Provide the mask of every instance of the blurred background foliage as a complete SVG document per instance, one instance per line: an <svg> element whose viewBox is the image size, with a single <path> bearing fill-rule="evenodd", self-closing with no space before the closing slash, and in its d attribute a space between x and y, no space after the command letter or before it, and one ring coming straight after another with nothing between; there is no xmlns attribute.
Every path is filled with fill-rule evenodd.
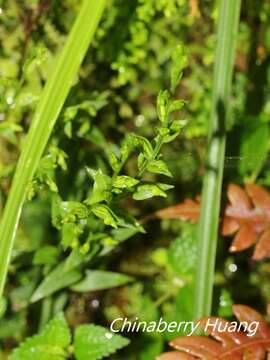
<svg viewBox="0 0 270 360"><path fill-rule="evenodd" d="M186 100L186 105L181 111L181 118L188 119L188 124L174 142L163 147L163 159L173 176L168 182L175 187L168 192L167 198L159 197L136 203L130 197L123 199L122 208L139 220L163 207L181 202L185 198L194 197L200 193L202 179L207 127L211 102L211 91L218 1L200 0L108 0L108 6L96 35L94 44L89 51L59 119L35 178L29 186L28 200L24 208L12 257L6 294L0 305L0 359L5 359L10 350L26 337L38 331L57 311L64 310L69 324L73 327L88 321L107 326L114 318L122 316L150 321L162 317L169 321L189 321L192 315L193 277L196 260L196 226L176 220L151 221L144 226L146 233L135 234L134 229L111 230L96 217L89 220L93 238L80 239L80 228L69 237L71 229L67 229L65 237L54 226L54 210L60 197L66 201L81 202L92 187L86 167L103 169L104 174L108 172L108 154L120 144L126 133L131 132L152 139L157 124L156 99L160 90L168 87L171 53L180 42L185 45L188 62L181 82L176 91L176 98ZM4 206L19 155L43 86L65 41L80 4L74 0L5 0L0 9L0 212ZM270 105L270 26L270 3L266 0L245 0L242 9L231 106L225 175L225 183L251 181L270 186L270 173L268 163ZM263 310L270 299L269 276L269 262L253 263L248 252L233 256L228 253L229 242L221 238L217 261L215 305L215 314L231 317L231 303L245 303ZM131 334L131 346L116 355L115 359L151 360L164 349L164 342L176 335L172 333L159 334ZM109 290L84 291L69 287L81 278L83 263L89 264L88 268L119 272L133 279L118 280L129 284ZM42 301L33 301L33 295L42 281L57 265L70 257L65 241L78 251L70 272L52 280L43 290ZM132 157L124 168L124 174L131 177L136 175L136 159ZM158 174L146 174L149 181L163 181L165 176ZM102 252L98 246L102 242Z"/></svg>

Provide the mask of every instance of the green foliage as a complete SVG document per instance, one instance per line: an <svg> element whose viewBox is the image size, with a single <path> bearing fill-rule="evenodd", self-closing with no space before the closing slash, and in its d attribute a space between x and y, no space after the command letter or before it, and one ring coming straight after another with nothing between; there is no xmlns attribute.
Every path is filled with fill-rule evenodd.
<svg viewBox="0 0 270 360"><path fill-rule="evenodd" d="M169 189L172 187L170 185L158 183L154 185L139 185L137 189L133 196L134 199L137 200L143 200L151 198L155 196L167 197L165 190Z"/></svg>
<svg viewBox="0 0 270 360"><path fill-rule="evenodd" d="M71 333L63 314L59 313L49 322L41 333L27 339L21 344L19 348L15 349L11 355L9 360L33 360L39 358L43 360L58 360L70 358L68 353L71 342ZM76 329L74 339L74 350L76 360L92 359L97 360L101 359L115 352L125 346L129 344L129 340L108 331L107 329L100 326L90 325L81 325Z"/></svg>
<svg viewBox="0 0 270 360"><path fill-rule="evenodd" d="M68 322L75 331L83 324L91 322L91 341L95 339L95 325L108 324L118 317L138 318L142 320L191 321L194 301L194 268L198 259L207 259L196 251L197 234L195 226L186 226L181 220L153 219L153 212L175 205L200 194L205 165L206 136L212 105L214 51L217 41L215 31L220 1L174 0L110 0L79 72L70 82L71 90L58 116L58 120L40 160L34 178L23 187L27 195L13 249L5 295L0 302L0 358L7 359L13 348L24 344L24 339L40 330L60 311L64 311ZM23 1L7 0L0 5L0 216L4 209L19 156L28 142L26 135L34 119L34 112L41 99L42 89L52 73L80 6L78 1ZM227 159L224 169L224 191L228 182L240 184L250 180L270 187L268 163L269 107L269 34L270 8L266 1L247 1L242 11L228 125ZM213 315L231 316L231 303L244 303L259 306L262 310L270 300L268 260L255 264L248 259L248 253L228 257L227 239L221 239L217 255ZM165 348L167 340L180 334L137 333L131 335L131 345L116 354L108 356L113 360L153 360ZM74 359L74 343L70 343L54 355ZM50 124L46 121L38 146L44 139ZM55 88L58 96L64 84L61 77ZM48 94L52 103L58 97ZM68 66L72 54L64 62Z"/></svg>
<svg viewBox="0 0 270 360"><path fill-rule="evenodd" d="M85 260L86 256L82 254L75 250L71 254L67 259L62 262L48 274L39 286L35 291L32 297L31 301L35 302L47 296L52 294L56 291L74 284L82 277L81 273L78 269Z"/></svg>
<svg viewBox="0 0 270 360"><path fill-rule="evenodd" d="M267 123L266 123L253 118L246 120L245 127L242 129L240 141L240 156L242 160L239 164L239 171L241 175L246 176L250 176L254 179L261 170L266 159L268 151L269 143L269 127Z"/></svg>
<svg viewBox="0 0 270 360"><path fill-rule="evenodd" d="M89 359L98 360L103 358L112 354L123 347L129 345L129 340L126 339L119 335L113 334L106 329L99 326L91 325L82 325L76 329L75 333L74 346L75 355L77 360L85 360Z"/></svg>
<svg viewBox="0 0 270 360"><path fill-rule="evenodd" d="M44 246L37 250L34 256L33 260L33 264L36 265L52 265L56 263L57 261L58 256L59 252L57 248L57 247L46 245L48 246Z"/></svg>
<svg viewBox="0 0 270 360"><path fill-rule="evenodd" d="M63 314L58 314L45 328L41 334L32 337L27 339L24 343L22 343L18 349L15 349L10 357L11 360L33 360L39 358L43 360L61 360L65 358L66 354L65 350L70 343L71 339L71 334Z"/></svg>
<svg viewBox="0 0 270 360"><path fill-rule="evenodd" d="M98 270L88 270L86 273L86 277L81 281L73 286L72 287L72 291L83 292L94 291L108 289L124 285L134 280L130 277L122 274L106 271Z"/></svg>
<svg viewBox="0 0 270 360"><path fill-rule="evenodd" d="M175 273L182 276L194 276L195 271L198 259L198 251L197 247L198 241L198 230L197 226L186 226L183 230L183 232L180 237L176 239L172 242L168 251L168 257L169 263Z"/></svg>

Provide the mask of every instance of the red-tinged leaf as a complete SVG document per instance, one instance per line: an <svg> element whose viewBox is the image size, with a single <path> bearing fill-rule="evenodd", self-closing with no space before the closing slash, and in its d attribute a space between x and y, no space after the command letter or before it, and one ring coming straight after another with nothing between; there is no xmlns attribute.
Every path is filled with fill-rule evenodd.
<svg viewBox="0 0 270 360"><path fill-rule="evenodd" d="M235 236L231 246L230 249L231 252L238 252L246 249L253 245L256 241L257 239L257 235L255 231L253 230L252 225L247 223L242 226Z"/></svg>
<svg viewBox="0 0 270 360"><path fill-rule="evenodd" d="M266 351L265 349L259 346L254 346L254 345L249 348L245 350L244 357L242 357L246 360L263 360L265 359Z"/></svg>
<svg viewBox="0 0 270 360"><path fill-rule="evenodd" d="M230 202L225 209L225 216L223 220L222 231L222 235L231 235L236 232L230 251L235 252L244 250L257 243L253 256L253 260L261 260L270 256L270 238L269 234L270 224L270 193L260 186L253 184L246 184L245 190L241 189L238 185L230 184L228 192L228 197ZM238 224L238 229L236 223Z"/></svg>
<svg viewBox="0 0 270 360"><path fill-rule="evenodd" d="M245 342L246 338L244 334L237 332L222 332L218 331L218 328L214 327L209 327L208 330L210 330L209 333L212 337L221 342L224 347L228 347L229 348L235 344L236 343L240 344ZM215 317L211 317L207 318L204 318L199 321L200 327L203 331L206 327L209 319L211 323L215 323L218 319L219 325L220 323L220 328L224 329L227 326L229 326L230 322L224 319Z"/></svg>
<svg viewBox="0 0 270 360"><path fill-rule="evenodd" d="M252 308L248 306L244 305L233 305L233 312L237 318L240 322L244 322L245 321L249 323L249 324L253 322L259 322L258 330L257 333L251 338L266 338L270 337L270 327L267 323L263 318L260 313L259 313Z"/></svg>
<svg viewBox="0 0 270 360"><path fill-rule="evenodd" d="M235 235L230 250L232 252L239 252L247 249L256 244L254 253L252 259L257 261L262 260L270 256L270 193L262 187L254 184L246 184L245 189L235 184L229 184L228 189L228 196L229 202L225 207L224 216L221 222L221 234L224 236ZM197 196L196 200L187 199L182 203L177 205L162 209L153 214L147 216L140 222L143 223L156 218L163 219L179 219L185 221L189 221L192 223L198 223L200 212L200 200Z"/></svg>
<svg viewBox="0 0 270 360"><path fill-rule="evenodd" d="M166 208L160 210L155 213L155 217L161 219L179 219L185 221L189 221L193 223L197 223L199 218L200 210L200 205L199 203L195 201L190 199L185 199L184 203L173 206Z"/></svg>
<svg viewBox="0 0 270 360"><path fill-rule="evenodd" d="M255 206L264 211L266 211L270 212L270 193L260 186L253 184L246 184L245 187L248 194Z"/></svg>
<svg viewBox="0 0 270 360"><path fill-rule="evenodd" d="M232 235L233 234L238 230L240 226L238 222L232 218L226 217L225 217L222 225L221 234L224 236Z"/></svg>
<svg viewBox="0 0 270 360"><path fill-rule="evenodd" d="M256 334L252 334L254 328L250 329L250 333L241 331L241 327L234 322L233 323L221 318L210 317L199 320L200 327L204 330L209 330L212 338L196 336L178 337L171 341L170 345L181 352L194 357L194 359L209 360L264 360L270 350L270 327L259 313L250 307L243 305L233 305L233 311L236 317L242 324L244 329L246 323L248 327L255 322L260 322ZM210 326L206 327L207 323L213 324L219 321L217 328ZM165 358L157 358L160 360L177 360L177 357ZM174 351L172 356L176 356Z"/></svg>
<svg viewBox="0 0 270 360"><path fill-rule="evenodd" d="M253 254L252 259L258 261L258 260L262 260L270 255L270 229L268 229L262 234L255 248L255 250Z"/></svg>
<svg viewBox="0 0 270 360"><path fill-rule="evenodd" d="M213 356L218 356L222 350L221 344L206 337L194 336L188 337L178 337L170 342L171 346L178 350L184 351L192 355L205 359L209 360L213 358Z"/></svg>
<svg viewBox="0 0 270 360"><path fill-rule="evenodd" d="M247 211L251 210L252 206L251 207L251 202L249 198L243 189L237 185L233 184L230 184L228 187L228 197L230 202L233 207L238 209L241 211Z"/></svg>
<svg viewBox="0 0 270 360"><path fill-rule="evenodd" d="M171 351L173 352L168 352L161 355L156 358L156 360L196 360L195 357L192 356L187 354L178 352L176 351Z"/></svg>

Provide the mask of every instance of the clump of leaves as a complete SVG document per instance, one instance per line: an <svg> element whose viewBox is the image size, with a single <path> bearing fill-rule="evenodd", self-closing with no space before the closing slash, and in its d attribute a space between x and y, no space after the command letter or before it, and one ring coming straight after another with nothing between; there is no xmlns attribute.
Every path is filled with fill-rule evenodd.
<svg viewBox="0 0 270 360"><path fill-rule="evenodd" d="M157 113L159 121L156 130L156 137L151 141L140 135L133 133L127 133L120 146L114 145L105 146L105 152L109 166L96 169L88 167L86 169L93 185L85 198L80 201L63 201L59 196L55 196L53 205L52 218L53 225L62 232L62 244L64 248L77 248L80 244L84 245L83 252L89 252L94 234L90 230L93 226L93 221L98 221L104 225L115 229L119 228L135 228L139 231L143 231L142 227L131 215L127 216L125 212L117 205L122 198L131 196L135 200L140 201L157 196L166 197L166 192L173 187L169 184L158 182L147 181L144 177L146 172L169 177L173 176L162 158L161 149L163 145L172 141L176 138L185 124L184 120L177 120L173 114L182 109L185 104L183 100L174 100L174 93L182 75L183 70L186 65L187 59L183 47L179 45L173 53L172 58L170 91L166 90L160 91L157 100ZM123 169L132 156L137 153L137 174L132 177L125 175Z"/></svg>
<svg viewBox="0 0 270 360"><path fill-rule="evenodd" d="M235 235L230 249L231 252L239 252L249 248L253 245L256 244L252 259L255 260L262 260L270 256L270 193L261 186L255 184L247 183L244 189L235 184L229 184L227 194L229 202L225 207L222 222L221 232L222 236ZM165 219L179 219L185 221L189 221L193 223L197 223L200 215L200 203L198 197L196 200L186 199L183 203L159 210L152 215L148 216L143 219L142 223L154 218Z"/></svg>
<svg viewBox="0 0 270 360"><path fill-rule="evenodd" d="M217 331L217 327L211 327L209 335L213 338L202 336L178 337L170 342L170 345L178 351L168 352L158 357L158 360L178 360L182 359L190 360L194 359L213 360L221 359L242 360L246 359L259 360L264 359L269 354L270 338L270 327L259 313L250 307L243 305L234 305L233 310L234 314L238 320L242 323L246 322L248 325L254 322L259 323L256 333L251 335L242 331L230 331L228 330L233 323L221 318L210 317L199 320L199 325L201 329L205 329L208 321L212 323L218 321L226 331Z"/></svg>
<svg viewBox="0 0 270 360"><path fill-rule="evenodd" d="M222 233L224 236L235 234L230 250L236 252L244 250L255 244L255 250L252 257L255 260L260 260L270 256L270 194L263 187L253 184L246 184L244 189L234 184L230 184L228 188L228 197L230 202L225 209L225 214L222 227Z"/></svg>
<svg viewBox="0 0 270 360"><path fill-rule="evenodd" d="M35 360L39 358L43 360L59 360L71 358L74 352L75 360L98 360L110 355L129 344L129 340L119 335L114 334L105 328L91 324L87 325L82 325L76 328L73 343L70 330L63 314L59 313L55 318L51 320L40 334L29 338L24 342L18 348L14 350L10 357L10 360Z"/></svg>
<svg viewBox="0 0 270 360"><path fill-rule="evenodd" d="M41 283L32 296L32 302L37 301L63 288L76 284L81 278L81 270L94 256L103 255L116 247L119 243L138 232L144 232L143 226L128 212L123 210L119 205L122 199L131 197L135 200L140 201L157 196L166 197L167 191L174 186L165 183L149 181L143 176L147 173L157 174L171 177L171 173L162 158L161 149L163 145L172 141L176 138L185 124L182 120L176 120L174 114L184 106L184 101L174 99L174 94L187 61L183 47L179 45L172 54L171 85L170 90L164 90L159 93L157 101L157 114L159 120L156 131L156 137L151 141L144 137L134 133L127 133L120 146L114 145L105 146L105 153L108 163L97 169L86 167L86 171L89 177L89 190L81 199L71 200L63 200L57 192L58 188L52 174L50 178L55 185L53 189L52 220L53 226L59 230L61 235L61 244L64 250L71 250L69 257L53 269ZM57 166L65 165L65 155L58 150L44 158L43 162L48 163L51 169ZM137 158L137 173L133 176L129 176L124 173L124 168L129 159L134 161L134 153ZM85 286L92 290L97 274L93 278L93 271L75 289L81 288L85 290ZM115 282L119 285L122 280L126 282L130 280L119 276L113 278L111 273L108 280L106 275L99 273L103 280ZM41 176L38 183L42 183ZM48 184L48 177L44 181Z"/></svg>

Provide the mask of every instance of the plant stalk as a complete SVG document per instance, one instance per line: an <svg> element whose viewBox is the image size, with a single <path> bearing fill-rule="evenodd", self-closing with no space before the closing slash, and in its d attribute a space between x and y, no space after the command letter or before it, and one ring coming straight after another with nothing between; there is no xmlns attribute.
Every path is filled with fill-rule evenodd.
<svg viewBox="0 0 270 360"><path fill-rule="evenodd" d="M0 232L0 298L2 296L17 227L25 197L27 187L34 175L53 129L58 116L62 108L76 75L90 44L103 12L107 0L84 0L80 11L62 52L51 75L46 84L39 102L19 160L1 223Z"/></svg>
<svg viewBox="0 0 270 360"><path fill-rule="evenodd" d="M222 183L225 152L226 130L226 123L228 118L229 106L229 99L231 88L233 70L241 4L241 0L221 0L219 12L217 44L216 49L216 58L214 72L214 80L211 117L209 122L207 160L206 169L203 181L202 204L199 225L198 264L196 278L194 320L211 314L213 289L214 285L215 263L218 235L219 220L221 197Z"/></svg>

